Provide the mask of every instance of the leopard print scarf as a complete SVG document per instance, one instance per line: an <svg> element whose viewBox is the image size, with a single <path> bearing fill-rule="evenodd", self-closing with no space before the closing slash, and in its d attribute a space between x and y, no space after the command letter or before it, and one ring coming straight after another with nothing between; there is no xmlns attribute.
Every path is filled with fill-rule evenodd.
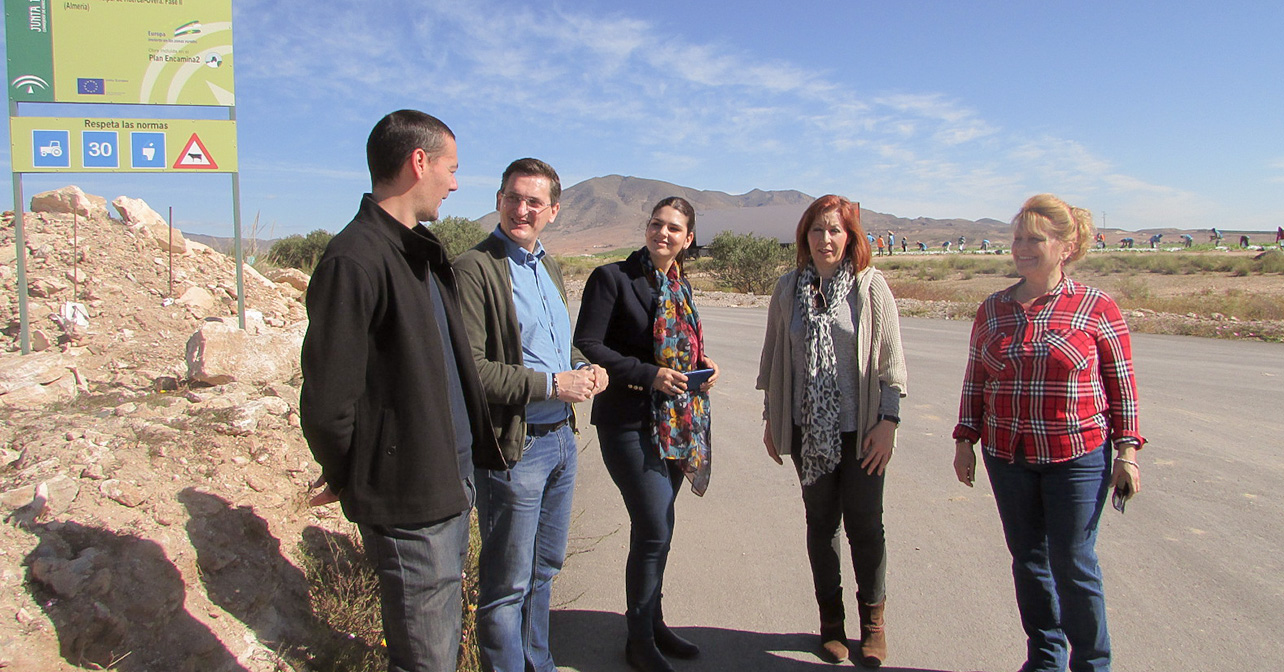
<svg viewBox="0 0 1284 672"><path fill-rule="evenodd" d="M802 433L801 458L803 485L812 485L820 476L833 472L841 460L840 396L832 328L840 302L846 301L856 279L850 259L842 261L833 278L822 286L816 267L811 262L797 275L796 300L804 323L807 385L805 385L801 407Z"/></svg>

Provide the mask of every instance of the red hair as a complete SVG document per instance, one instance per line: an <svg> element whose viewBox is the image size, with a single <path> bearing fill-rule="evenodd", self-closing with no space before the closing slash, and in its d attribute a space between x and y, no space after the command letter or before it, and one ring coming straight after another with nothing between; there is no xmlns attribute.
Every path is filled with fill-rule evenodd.
<svg viewBox="0 0 1284 672"><path fill-rule="evenodd" d="M833 211L837 212L843 227L849 235L845 250L845 257L852 260L855 272L860 272L870 265L872 256L869 243L860 223L860 205L843 197L830 194L817 199L804 211L797 226L796 235L797 269L802 270L812 261L810 249L807 238L810 228L827 213Z"/></svg>

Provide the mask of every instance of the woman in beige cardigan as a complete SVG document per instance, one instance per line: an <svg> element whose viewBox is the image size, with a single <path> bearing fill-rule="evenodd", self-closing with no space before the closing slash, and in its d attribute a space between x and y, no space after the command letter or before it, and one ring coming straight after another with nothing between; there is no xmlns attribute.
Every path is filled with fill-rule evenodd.
<svg viewBox="0 0 1284 672"><path fill-rule="evenodd" d="M886 558L882 516L883 474L892 454L899 417L899 402L907 386L896 305L883 275L870 266L870 246L860 223L859 205L833 194L819 198L804 213L796 230L797 268L781 277L771 299L766 335L756 387L765 391L765 443L768 456L782 465L782 455L790 455L801 482L807 528L807 547L819 610L822 649L836 663L848 659L839 559L839 527L845 527L855 568L861 637L859 659L864 666L879 667L887 655L884 621Z"/></svg>

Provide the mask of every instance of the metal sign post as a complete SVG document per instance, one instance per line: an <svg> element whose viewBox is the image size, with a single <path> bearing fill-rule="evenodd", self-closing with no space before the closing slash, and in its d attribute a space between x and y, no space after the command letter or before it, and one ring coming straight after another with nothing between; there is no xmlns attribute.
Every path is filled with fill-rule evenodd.
<svg viewBox="0 0 1284 672"><path fill-rule="evenodd" d="M28 289L26 277L25 220L23 209L23 196L20 173L14 172L12 176L14 200L14 218L18 300L20 327L19 337L21 353L25 355L30 353L30 338L28 308ZM10 100L10 117L17 115L17 102Z"/></svg>

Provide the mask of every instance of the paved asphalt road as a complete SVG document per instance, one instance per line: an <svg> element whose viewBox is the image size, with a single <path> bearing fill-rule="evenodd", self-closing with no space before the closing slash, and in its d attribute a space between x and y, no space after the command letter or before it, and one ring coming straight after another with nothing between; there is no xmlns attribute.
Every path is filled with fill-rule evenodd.
<svg viewBox="0 0 1284 672"><path fill-rule="evenodd" d="M1284 670L1284 411L1284 345L1138 334L1133 343L1142 404L1142 429L1151 444L1140 453L1143 491L1122 515L1108 508L1097 545L1103 564L1117 671ZM765 320L764 309L709 308L703 311L710 354L722 365L723 377L713 392L714 432L713 481L704 499L684 490L678 501L678 522L664 587L666 619L705 649L699 661L674 661L677 670L832 670L815 655L817 619L805 553L802 505L793 468L777 466L766 457L761 441L761 394L753 390ZM1006 551L988 482L984 477L971 490L952 476L952 432L970 323L906 318L902 326L911 383L885 497L889 551L888 670L1012 672L1024 660L1024 638L1016 614ZM617 491L604 470L594 430L584 422L570 557L554 588L553 651L562 669L588 672L624 670L623 569L628 542L628 520ZM854 581L848 558L844 572L851 634L855 631Z"/></svg>

